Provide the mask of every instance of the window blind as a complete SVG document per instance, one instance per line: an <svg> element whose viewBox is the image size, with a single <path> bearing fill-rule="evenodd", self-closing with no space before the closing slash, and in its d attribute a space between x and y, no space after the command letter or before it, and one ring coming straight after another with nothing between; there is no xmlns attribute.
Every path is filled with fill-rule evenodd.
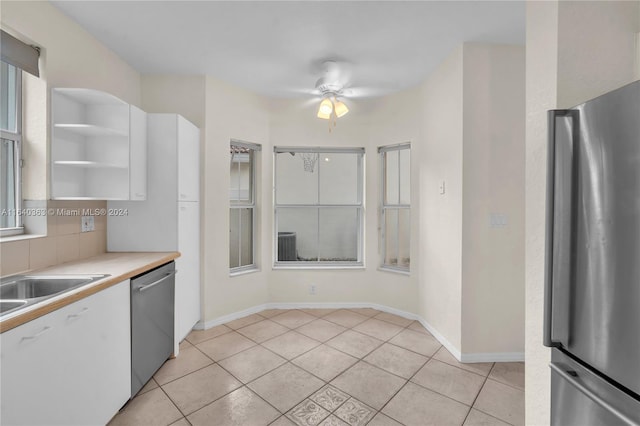
<svg viewBox="0 0 640 426"><path fill-rule="evenodd" d="M1 31L0 38L0 44L1 60L25 71L39 78L39 69L38 64L39 52L38 48L27 44L21 41L4 31Z"/></svg>

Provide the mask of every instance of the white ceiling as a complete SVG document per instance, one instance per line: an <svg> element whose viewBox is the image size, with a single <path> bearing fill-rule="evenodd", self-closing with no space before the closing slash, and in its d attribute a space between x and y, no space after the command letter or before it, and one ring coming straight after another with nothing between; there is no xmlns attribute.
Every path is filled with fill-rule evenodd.
<svg viewBox="0 0 640 426"><path fill-rule="evenodd" d="M386 94L419 84L456 46L465 41L524 45L525 31L525 3L521 1L352 1L258 1L52 1L53 5L76 21L141 73L207 74L268 96L287 97L310 92L321 75L321 61L329 59L336 60L350 72L354 95L372 96Z"/></svg>

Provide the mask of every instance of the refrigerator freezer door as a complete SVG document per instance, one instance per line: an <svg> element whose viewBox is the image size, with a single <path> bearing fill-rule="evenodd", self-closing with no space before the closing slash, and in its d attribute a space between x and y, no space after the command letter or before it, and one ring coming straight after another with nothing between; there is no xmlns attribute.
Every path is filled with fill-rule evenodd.
<svg viewBox="0 0 640 426"><path fill-rule="evenodd" d="M579 364L557 349L552 349L551 376L551 396L552 400L551 409L551 425L566 426L601 426L634 425L640 424L640 402L607 382L597 375Z"/></svg>
<svg viewBox="0 0 640 426"><path fill-rule="evenodd" d="M562 347L587 364L635 393L640 395L640 340L638 332L640 328L640 80L576 107L579 125L579 137L573 148L572 196L564 202L571 204L571 265L568 280L553 282L554 293L569 292L562 306L553 302L553 323L565 323L568 332L561 339ZM564 167L571 168L571 162Z"/></svg>

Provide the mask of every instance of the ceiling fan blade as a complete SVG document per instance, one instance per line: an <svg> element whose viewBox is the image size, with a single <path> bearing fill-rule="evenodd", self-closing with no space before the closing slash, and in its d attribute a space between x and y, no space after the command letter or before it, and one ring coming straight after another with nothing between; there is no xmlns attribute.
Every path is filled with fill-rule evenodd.
<svg viewBox="0 0 640 426"><path fill-rule="evenodd" d="M282 95L277 97L286 98L303 97L314 96L320 96L321 94L317 89L313 88L292 88L294 87L281 91Z"/></svg>
<svg viewBox="0 0 640 426"><path fill-rule="evenodd" d="M363 87L355 86L357 87L350 87L343 89L342 94L345 98L357 99L364 98L373 98L383 96L388 94L392 92L392 90L383 88Z"/></svg>

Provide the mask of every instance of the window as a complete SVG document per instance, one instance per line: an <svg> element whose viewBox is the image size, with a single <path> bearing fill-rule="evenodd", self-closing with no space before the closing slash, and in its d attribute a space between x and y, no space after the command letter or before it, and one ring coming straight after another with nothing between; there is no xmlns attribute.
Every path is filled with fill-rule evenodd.
<svg viewBox="0 0 640 426"><path fill-rule="evenodd" d="M381 231L382 267L395 270L408 272L410 268L410 236L411 232L410 219L410 143L395 145L378 148L381 159L382 180L381 185L382 192L381 197Z"/></svg>
<svg viewBox="0 0 640 426"><path fill-rule="evenodd" d="M363 210L363 148L301 148L275 147L275 266L337 267L346 266L362 266L363 252L362 248Z"/></svg>
<svg viewBox="0 0 640 426"><path fill-rule="evenodd" d="M22 114L21 69L4 62L0 62L0 213L0 236L5 236L19 234L23 231L20 212L22 200L21 195L21 138Z"/></svg>
<svg viewBox="0 0 640 426"><path fill-rule="evenodd" d="M229 246L229 265L231 273L239 272L256 268L254 246L255 248L255 237L254 233L255 223L255 209L256 205L255 198L255 152L261 149L259 145L231 140L230 146L230 187L229 192L230 206L229 213L230 217Z"/></svg>

